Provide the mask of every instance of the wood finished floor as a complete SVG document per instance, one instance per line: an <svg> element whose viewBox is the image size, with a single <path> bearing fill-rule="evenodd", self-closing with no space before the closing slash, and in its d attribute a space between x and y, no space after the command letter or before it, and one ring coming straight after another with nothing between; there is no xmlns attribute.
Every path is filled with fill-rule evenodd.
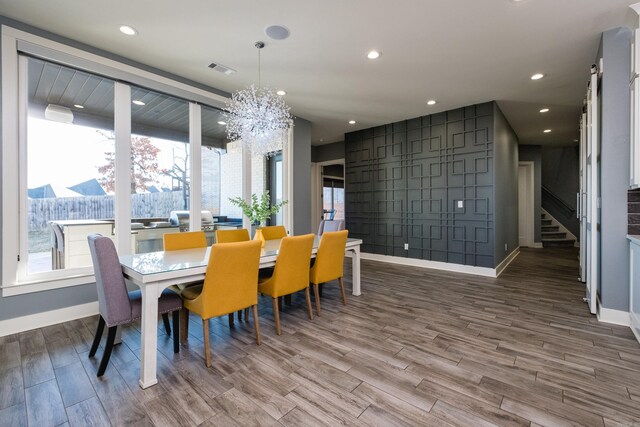
<svg viewBox="0 0 640 427"><path fill-rule="evenodd" d="M226 318L210 321L213 368L204 367L201 321L191 317L189 346L174 356L170 338L159 330L159 384L145 390L138 388L140 335L137 324L126 328L102 380L95 377L99 360L87 358L97 317L87 318L0 338L0 426L90 425L317 426L355 425L500 426L640 426L640 346L627 328L597 322L582 301L583 288L577 281L577 265L575 249L525 249L498 279L362 261L362 297L349 297L349 306L341 306L338 285L329 285L324 289L322 317L307 320L303 293L281 312L283 336L275 336L271 304L266 298L260 301L262 346L255 346L251 322L238 322L229 330Z"/></svg>

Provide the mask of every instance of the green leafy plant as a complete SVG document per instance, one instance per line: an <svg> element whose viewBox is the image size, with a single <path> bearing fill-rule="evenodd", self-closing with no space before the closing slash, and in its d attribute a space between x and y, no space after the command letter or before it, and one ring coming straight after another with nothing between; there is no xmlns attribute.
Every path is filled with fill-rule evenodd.
<svg viewBox="0 0 640 427"><path fill-rule="evenodd" d="M261 226L265 223L266 219L272 215L277 213L288 201L284 200L271 206L269 191L265 191L259 199L255 193L251 195L251 202L249 203L240 197L229 198L229 201L233 204L241 208L244 215L250 220L251 224Z"/></svg>

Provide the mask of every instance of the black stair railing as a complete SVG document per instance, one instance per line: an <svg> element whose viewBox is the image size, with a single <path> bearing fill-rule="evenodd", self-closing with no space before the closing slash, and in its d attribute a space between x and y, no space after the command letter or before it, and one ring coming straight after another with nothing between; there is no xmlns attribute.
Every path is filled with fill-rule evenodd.
<svg viewBox="0 0 640 427"><path fill-rule="evenodd" d="M541 186L542 193L542 197L543 205L547 203L543 202L551 203L555 206L561 210L565 217L571 217L575 214L576 210L571 206L554 193L544 186Z"/></svg>

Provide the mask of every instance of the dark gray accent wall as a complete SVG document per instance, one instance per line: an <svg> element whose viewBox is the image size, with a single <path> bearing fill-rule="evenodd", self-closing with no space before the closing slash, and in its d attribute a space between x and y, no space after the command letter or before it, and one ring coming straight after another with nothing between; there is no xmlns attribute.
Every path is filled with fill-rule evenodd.
<svg viewBox="0 0 640 427"><path fill-rule="evenodd" d="M312 155L311 161L315 163L324 162L334 160L345 159L345 145L344 141L328 144L316 146L312 146L311 157Z"/></svg>
<svg viewBox="0 0 640 427"><path fill-rule="evenodd" d="M495 214L495 257L494 262L496 266L509 254L519 246L518 185L518 140L515 133L495 102L493 106L494 128L494 192Z"/></svg>
<svg viewBox="0 0 640 427"><path fill-rule="evenodd" d="M630 107L629 96L630 64L630 46L632 31L627 28L617 28L603 32L602 39L603 74L601 84L601 177L601 261L600 268L601 280L600 295L602 306L606 308L625 311L629 311L629 251L627 238L627 193L629 178Z"/></svg>
<svg viewBox="0 0 640 427"><path fill-rule="evenodd" d="M579 146L567 146L563 147L542 147L542 198L542 207L573 234L578 237L580 225L576 215L577 203L576 195L579 190Z"/></svg>
<svg viewBox="0 0 640 427"><path fill-rule="evenodd" d="M292 196L294 205L293 210L293 234L304 234L312 232L311 223L311 174L310 170L311 160L311 123L307 120L295 117L294 121L293 136L293 192Z"/></svg>
<svg viewBox="0 0 640 427"><path fill-rule="evenodd" d="M541 234L541 155L541 147L532 145L521 145L518 147L519 161L530 161L534 163L534 242L541 242L542 235Z"/></svg>
<svg viewBox="0 0 640 427"><path fill-rule="evenodd" d="M363 252L495 268L494 189L494 102L475 105L345 134L345 195L347 227L352 237L363 239ZM457 208L457 201L463 201L464 207ZM409 243L409 250L404 249L404 243Z"/></svg>

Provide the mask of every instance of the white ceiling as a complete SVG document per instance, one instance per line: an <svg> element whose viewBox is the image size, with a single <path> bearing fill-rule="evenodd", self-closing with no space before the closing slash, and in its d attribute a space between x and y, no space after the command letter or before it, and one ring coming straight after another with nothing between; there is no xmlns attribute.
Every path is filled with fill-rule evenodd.
<svg viewBox="0 0 640 427"><path fill-rule="evenodd" d="M294 114L312 121L312 144L341 141L345 132L406 119L476 103L497 100L523 144L569 144L578 137L578 120L591 64L595 61L600 33L617 26L636 26L637 17L627 6L635 0L396 0L268 0L193 0L178 2L163 0L56 0L0 0L0 14L17 20L231 93L257 81L257 51L253 46L258 39L268 44L262 51L262 84L287 91L286 101ZM268 39L263 30L273 24L285 25L292 35L282 42ZM227 77L206 67L213 60L239 72ZM117 31L122 23L135 27L140 33L132 38ZM383 55L373 62L365 57L370 49L378 49ZM528 77L537 72L545 73L546 78L534 82ZM551 111L542 116L537 110L546 105ZM436 106L426 106L426 99L438 99ZM551 127L551 134L541 132ZM357 125L346 124L353 119Z"/></svg>

